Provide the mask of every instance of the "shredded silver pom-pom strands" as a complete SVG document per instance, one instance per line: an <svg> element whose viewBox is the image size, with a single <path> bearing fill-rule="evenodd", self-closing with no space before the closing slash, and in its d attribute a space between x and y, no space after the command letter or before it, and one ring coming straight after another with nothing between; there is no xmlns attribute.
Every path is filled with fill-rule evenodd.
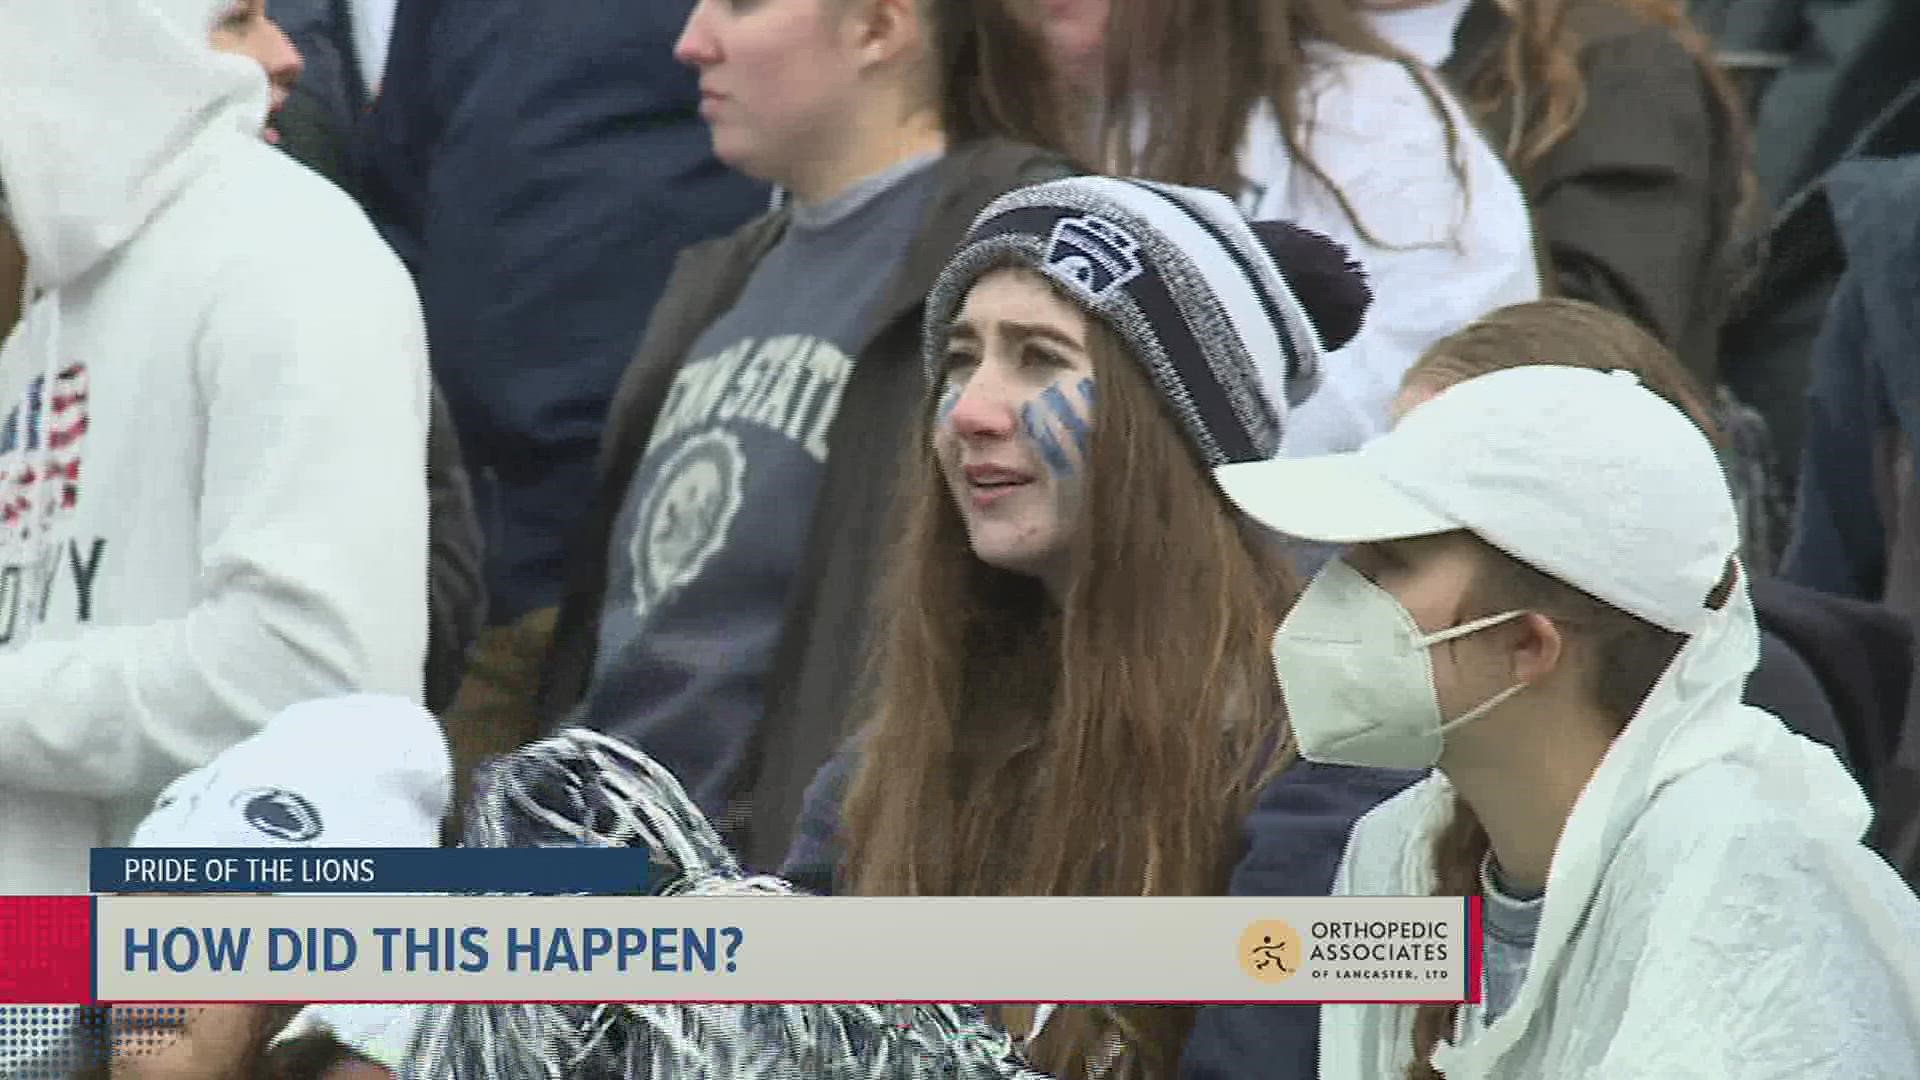
<svg viewBox="0 0 1920 1080"><path fill-rule="evenodd" d="M464 840L468 847L523 847L570 845L644 848L683 877L739 873L738 863L670 771L616 739L584 729L571 729L535 743L490 764L481 776ZM669 882L660 894L674 893L676 882Z"/></svg>
<svg viewBox="0 0 1920 1080"><path fill-rule="evenodd" d="M530 1078L672 1078L676 1080L921 1080L1046 1080L1022 1061L1010 1038L973 1006L799 1005L575 1005L424 1005L418 1033L399 1075L405 1080L526 1080ZM467 829L467 846L535 846L567 844L645 848L656 865L656 896L793 895L794 886L776 877L747 875L673 776L653 760L617 740L586 730L567 730L490 764L482 779Z"/></svg>

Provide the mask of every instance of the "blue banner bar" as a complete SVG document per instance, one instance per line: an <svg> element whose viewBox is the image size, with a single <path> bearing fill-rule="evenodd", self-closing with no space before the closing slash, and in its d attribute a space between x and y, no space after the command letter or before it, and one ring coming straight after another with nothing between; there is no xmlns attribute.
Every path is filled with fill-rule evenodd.
<svg viewBox="0 0 1920 1080"><path fill-rule="evenodd" d="M645 849L582 846L502 849L322 848L96 848L91 851L91 892L107 894L212 893L480 893L646 895L658 875Z"/></svg>

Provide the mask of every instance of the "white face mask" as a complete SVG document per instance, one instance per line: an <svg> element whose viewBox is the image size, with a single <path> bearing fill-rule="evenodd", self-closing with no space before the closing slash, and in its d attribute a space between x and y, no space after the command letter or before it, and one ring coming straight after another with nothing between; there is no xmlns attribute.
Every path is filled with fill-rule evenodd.
<svg viewBox="0 0 1920 1080"><path fill-rule="evenodd" d="M1429 769L1439 762L1445 734L1487 714L1520 690L1523 684L1512 686L1449 722L1442 719L1432 672L1430 647L1520 617L1522 610L1493 615L1431 634L1421 630L1403 605L1342 559L1335 559L1314 578L1276 632L1271 652L1301 756L1325 764L1401 769Z"/></svg>

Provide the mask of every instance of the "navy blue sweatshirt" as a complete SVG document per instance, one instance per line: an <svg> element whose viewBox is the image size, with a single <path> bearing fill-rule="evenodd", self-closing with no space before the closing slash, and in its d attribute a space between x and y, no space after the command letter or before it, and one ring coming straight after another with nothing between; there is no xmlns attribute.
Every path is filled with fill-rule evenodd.
<svg viewBox="0 0 1920 1080"><path fill-rule="evenodd" d="M1226 890L1232 896L1328 896L1352 825L1361 815L1422 777L1426 773L1347 768L1300 761L1286 770L1262 791L1242 828L1243 848ZM1181 1063L1181 1080L1309 1080L1317 1075L1318 1007L1307 1005L1209 1006L1199 1008ZM839 853L837 838L839 809L855 760L854 751L844 751L823 768L808 792L805 808L781 876L803 889L826 896L835 892Z"/></svg>
<svg viewBox="0 0 1920 1080"><path fill-rule="evenodd" d="M432 360L474 474L488 545L487 578L496 626L558 601L564 552L590 497L605 409L682 247L732 230L768 207L768 189L727 170L712 155L708 130L698 115L697 77L674 60L670 51L692 6L690 0L571 0L561 3L496 0L408 0L398 10L382 92L360 133L358 151L368 212L415 275L429 332Z"/></svg>

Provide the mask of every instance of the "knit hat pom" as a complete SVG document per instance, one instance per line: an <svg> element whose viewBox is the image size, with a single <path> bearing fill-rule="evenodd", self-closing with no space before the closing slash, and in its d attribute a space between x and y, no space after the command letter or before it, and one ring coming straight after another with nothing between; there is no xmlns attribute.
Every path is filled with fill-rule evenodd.
<svg viewBox="0 0 1920 1080"><path fill-rule="evenodd" d="M1250 223L1253 232L1278 266L1283 267L1289 286L1316 329L1324 350L1330 352L1344 347L1358 334L1373 297L1365 270L1344 245L1324 235L1286 221L1268 220Z"/></svg>

